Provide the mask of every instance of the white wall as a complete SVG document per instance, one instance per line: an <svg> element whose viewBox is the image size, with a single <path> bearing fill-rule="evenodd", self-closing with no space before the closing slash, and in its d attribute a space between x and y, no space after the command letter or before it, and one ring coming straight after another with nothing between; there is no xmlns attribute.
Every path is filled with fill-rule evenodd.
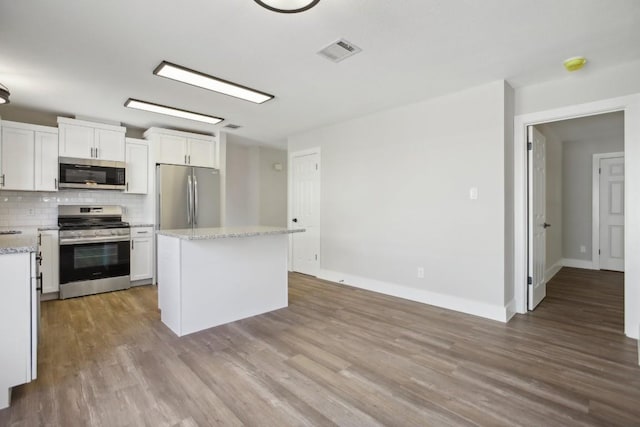
<svg viewBox="0 0 640 427"><path fill-rule="evenodd" d="M226 150L226 189L225 218L227 226L254 225L287 226L287 154L285 150L259 146L259 142L234 135L228 134ZM283 171L276 171L273 167L274 163L281 163Z"/></svg>
<svg viewBox="0 0 640 427"><path fill-rule="evenodd" d="M351 278L351 284L382 283L390 293L502 320L505 316L505 192L505 122L509 116L505 111L505 93L507 87L502 80L451 95L386 111L289 137L289 152L319 146L322 151L321 192L321 275L335 278L341 274ZM478 187L479 200L469 200L470 187ZM416 268L425 267L426 279L417 279Z"/></svg>

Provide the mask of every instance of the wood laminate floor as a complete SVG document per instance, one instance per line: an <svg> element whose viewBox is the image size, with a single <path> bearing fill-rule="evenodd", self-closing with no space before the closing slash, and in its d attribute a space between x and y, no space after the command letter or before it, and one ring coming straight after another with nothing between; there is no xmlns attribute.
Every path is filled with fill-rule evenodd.
<svg viewBox="0 0 640 427"><path fill-rule="evenodd" d="M290 275L289 308L178 338L159 321L156 288L146 287L76 299L43 303L38 381L13 389L13 406L0 412L0 426L242 426L336 425L347 426L432 426L462 425L507 426L640 425L640 370L637 364L636 342L623 336L623 274L564 268L548 286L548 296L534 313L518 316L506 324L322 281L297 274Z"/></svg>

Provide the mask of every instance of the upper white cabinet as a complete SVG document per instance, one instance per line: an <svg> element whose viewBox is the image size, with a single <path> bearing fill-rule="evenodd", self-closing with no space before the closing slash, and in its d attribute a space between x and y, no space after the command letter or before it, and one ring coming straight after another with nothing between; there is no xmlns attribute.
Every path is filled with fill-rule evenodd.
<svg viewBox="0 0 640 427"><path fill-rule="evenodd" d="M58 145L58 134L56 128L6 121L2 121L2 137L0 141L0 189L9 190L46 191L57 191Z"/></svg>
<svg viewBox="0 0 640 427"><path fill-rule="evenodd" d="M153 158L155 163L184 165L219 168L218 153L218 149L219 145L217 136L203 135L158 128L151 128L146 131L144 135L147 140L151 141L151 147L154 154Z"/></svg>
<svg viewBox="0 0 640 427"><path fill-rule="evenodd" d="M59 137L59 156L114 161L125 161L125 138L126 128L119 126L97 123L80 120L58 117Z"/></svg>
<svg viewBox="0 0 640 427"><path fill-rule="evenodd" d="M126 152L125 156L126 162L126 188L125 192L133 194L147 194L148 190L148 141L130 138L126 138Z"/></svg>

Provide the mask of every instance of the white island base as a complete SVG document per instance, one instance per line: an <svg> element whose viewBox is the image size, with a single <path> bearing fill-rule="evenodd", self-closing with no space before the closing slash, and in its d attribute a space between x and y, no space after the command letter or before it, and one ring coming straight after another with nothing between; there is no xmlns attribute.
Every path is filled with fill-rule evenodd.
<svg viewBox="0 0 640 427"><path fill-rule="evenodd" d="M158 231L158 290L161 319L173 332L180 336L245 318L286 307L288 303L287 255L288 249L288 233L302 231L264 227L253 227L240 230L231 228Z"/></svg>

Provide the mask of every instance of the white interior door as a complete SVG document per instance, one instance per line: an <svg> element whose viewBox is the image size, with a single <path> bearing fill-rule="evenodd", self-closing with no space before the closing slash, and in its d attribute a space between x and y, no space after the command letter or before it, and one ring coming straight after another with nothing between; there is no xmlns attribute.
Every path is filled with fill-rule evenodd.
<svg viewBox="0 0 640 427"><path fill-rule="evenodd" d="M604 158L600 160L600 227L600 269L624 272L624 158L619 156L614 158Z"/></svg>
<svg viewBox="0 0 640 427"><path fill-rule="evenodd" d="M291 158L290 170L292 175L291 180L291 227L307 229L305 233L292 233L292 270L302 273L317 276L319 272L320 258L320 233L320 156L318 152L297 155L294 153Z"/></svg>
<svg viewBox="0 0 640 427"><path fill-rule="evenodd" d="M546 228L550 226L546 222L546 139L534 126L528 127L530 148L529 153L529 172L528 186L529 224L528 229L529 262L528 309L533 310L542 300L546 295L545 273L546 269Z"/></svg>

